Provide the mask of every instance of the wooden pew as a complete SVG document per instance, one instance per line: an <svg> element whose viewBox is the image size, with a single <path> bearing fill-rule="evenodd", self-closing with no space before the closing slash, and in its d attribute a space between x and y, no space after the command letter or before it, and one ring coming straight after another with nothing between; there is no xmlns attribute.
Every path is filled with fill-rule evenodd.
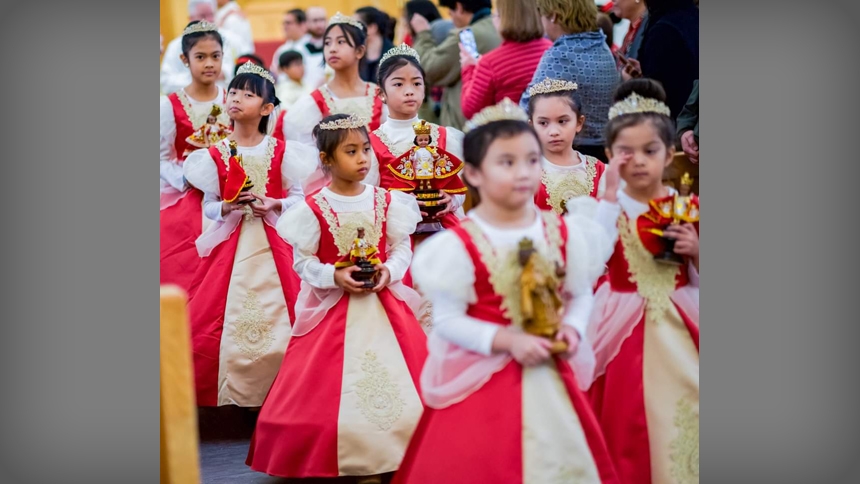
<svg viewBox="0 0 860 484"><path fill-rule="evenodd" d="M200 484L197 417L193 378L191 351L185 293L177 286L162 286L160 290L160 462L161 484Z"/></svg>

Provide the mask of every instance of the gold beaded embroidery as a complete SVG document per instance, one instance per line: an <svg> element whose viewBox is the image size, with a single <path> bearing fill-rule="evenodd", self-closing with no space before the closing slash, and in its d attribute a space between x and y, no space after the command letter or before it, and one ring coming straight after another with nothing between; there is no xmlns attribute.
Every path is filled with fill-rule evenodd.
<svg viewBox="0 0 860 484"><path fill-rule="evenodd" d="M243 312L234 324L235 326L234 341L243 354L253 361L255 361L268 352L275 339L273 332L272 324L266 319L255 292L249 290L243 302Z"/></svg>
<svg viewBox="0 0 860 484"><path fill-rule="evenodd" d="M413 145L411 145L405 150L399 150L395 145L380 127L373 132L388 149L391 154L396 158L402 155L411 149ZM432 141L429 146L437 147L439 138L439 126L435 124L431 124L431 137Z"/></svg>
<svg viewBox="0 0 860 484"><path fill-rule="evenodd" d="M652 254L646 249L638 235L636 223L628 220L626 215L622 213L618 220L619 237L622 243L630 274L630 282L636 284L638 293L646 302L646 322L656 323L672 303L670 297L676 287L676 277L680 269L679 267L661 264L655 261Z"/></svg>
<svg viewBox="0 0 860 484"><path fill-rule="evenodd" d="M699 416L689 401L681 398L677 405L674 423L679 435L670 445L671 452L670 456L673 463L671 473L677 484L693 484L699 482Z"/></svg>
<svg viewBox="0 0 860 484"><path fill-rule="evenodd" d="M549 203L555 213L560 214L563 212L563 204L572 198L580 196L587 196L591 194L593 190L596 173L596 163L593 158L587 157L584 162L585 164L585 180L578 172L556 173L550 174L544 171L541 178L541 182L546 188Z"/></svg>
<svg viewBox="0 0 860 484"><path fill-rule="evenodd" d="M209 114L211 111L211 106L206 110L199 113L195 112L187 95L184 90L180 90L176 94L191 124L194 131L199 130L207 121ZM224 125L230 126L230 119L223 108L222 111L217 118L218 122ZM213 101L212 105L219 104L219 103ZM219 96L221 93L219 90Z"/></svg>
<svg viewBox="0 0 860 484"><path fill-rule="evenodd" d="M379 363L376 353L368 349L363 357L361 366L364 376L356 385L356 393L359 398L359 406L366 419L376 425L380 430L385 431L389 430L401 415L405 404L400 389L391 379L389 372Z"/></svg>
<svg viewBox="0 0 860 484"><path fill-rule="evenodd" d="M518 253L517 249L509 250L502 254L498 254L478 225L471 221L467 220L461 224L470 236L477 248L481 258L489 273L489 279L495 293L502 297L502 303L501 308L505 317L511 320L513 325L521 327L523 323L519 282L522 272L518 259ZM537 259L547 265L544 270L555 273L555 267L549 267L555 263L562 264L561 253L559 247L562 245L558 218L550 213L542 213L546 225L547 249L542 250L544 256Z"/></svg>
<svg viewBox="0 0 860 484"><path fill-rule="evenodd" d="M342 257L349 253L356 236L357 229L361 227L365 229L365 240L373 246L378 246L382 240L382 226L385 219L385 211L386 207L385 198L386 191L375 187L375 220L371 220L364 212L342 214L343 220L339 219L321 192L317 193L314 198L321 211L338 250L338 255Z"/></svg>

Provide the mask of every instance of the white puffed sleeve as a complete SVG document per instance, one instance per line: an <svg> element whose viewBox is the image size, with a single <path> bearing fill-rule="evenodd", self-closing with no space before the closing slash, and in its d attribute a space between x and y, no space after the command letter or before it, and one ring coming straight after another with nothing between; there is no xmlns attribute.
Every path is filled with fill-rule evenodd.
<svg viewBox="0 0 860 484"><path fill-rule="evenodd" d="M170 185L177 190L184 191L186 187L182 168L177 159L178 157L175 149L176 127L172 104L166 96L160 97L160 178L164 184Z"/></svg>
<svg viewBox="0 0 860 484"><path fill-rule="evenodd" d="M604 196L606 188L606 178L605 176L601 176L598 182L597 198L601 200Z"/></svg>
<svg viewBox="0 0 860 484"><path fill-rule="evenodd" d="M492 344L497 332L501 326L471 317L466 314L468 306L477 300L474 288L475 279L474 266L462 242L457 235L449 231L443 231L427 239L417 248L412 267L412 273L416 288L432 303L433 323L433 331L444 339L467 350L489 356L492 351Z"/></svg>
<svg viewBox="0 0 860 484"><path fill-rule="evenodd" d="M415 230L422 218L415 198L400 192L393 191L391 195L391 200L386 219L386 243L388 247L385 265L389 270L391 277L391 283L398 282L402 280L412 260L412 252L410 236Z"/></svg>
<svg viewBox="0 0 860 484"><path fill-rule="evenodd" d="M370 155L370 167L367 175L363 181L366 185L379 186L381 177L380 171L380 167L379 162L374 150L371 148Z"/></svg>
<svg viewBox="0 0 860 484"><path fill-rule="evenodd" d="M447 151L461 160L463 160L463 145L464 133L461 131L451 127L446 127L446 151ZM466 195L464 194L457 194L452 196L453 200L452 205L458 209L465 203ZM457 176L463 177L463 172L461 171Z"/></svg>
<svg viewBox="0 0 860 484"><path fill-rule="evenodd" d="M276 225L276 229L281 237L285 239L294 249L294 263L293 268L302 280L314 287L321 289L328 289L335 288L334 277L335 265L322 263L316 255L319 248L321 229L317 218L308 204L302 201L289 208L279 219Z"/></svg>
<svg viewBox="0 0 860 484"><path fill-rule="evenodd" d="M606 263L613 253L614 245L605 229L593 218L575 214L569 214L565 219L568 235L568 239L566 248L567 268L565 282L565 288L574 298L568 306L562 322L577 329L580 335L584 335L594 303L593 287L597 280L605 271Z"/></svg>
<svg viewBox="0 0 860 484"><path fill-rule="evenodd" d="M569 216L576 216L590 219L600 225L605 231L610 240L610 244L614 246L618 236L617 222L621 212L622 208L620 204L616 202L610 202L602 199L598 201L589 196L572 197L566 204Z"/></svg>
<svg viewBox="0 0 860 484"><path fill-rule="evenodd" d="M309 146L315 145L312 133L314 128L322 119L322 115L314 99L309 95L304 95L298 99L294 105L290 108L284 118L284 130L287 141L298 141Z"/></svg>
<svg viewBox="0 0 860 484"><path fill-rule="evenodd" d="M204 205L203 210L206 217L211 220L218 221L222 221L219 177L216 164L207 149L200 149L191 153L185 161L182 167L184 176L188 183L204 192Z"/></svg>
<svg viewBox="0 0 860 484"><path fill-rule="evenodd" d="M282 210L285 211L295 204L303 200L305 196L302 187L302 182L310 176L318 167L318 159L314 150L299 142L287 142L281 165L281 173L285 191L288 193L287 198L281 200L282 206Z"/></svg>

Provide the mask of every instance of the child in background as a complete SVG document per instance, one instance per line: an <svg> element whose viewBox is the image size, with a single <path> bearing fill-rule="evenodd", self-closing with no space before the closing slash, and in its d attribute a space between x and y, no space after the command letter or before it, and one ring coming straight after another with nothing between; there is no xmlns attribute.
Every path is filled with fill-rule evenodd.
<svg viewBox="0 0 860 484"><path fill-rule="evenodd" d="M311 89L304 85L302 81L305 72L302 54L294 50L290 50L281 54L279 58L279 72L283 75L276 88L276 94L281 102L282 110L287 111L302 95L310 93Z"/></svg>

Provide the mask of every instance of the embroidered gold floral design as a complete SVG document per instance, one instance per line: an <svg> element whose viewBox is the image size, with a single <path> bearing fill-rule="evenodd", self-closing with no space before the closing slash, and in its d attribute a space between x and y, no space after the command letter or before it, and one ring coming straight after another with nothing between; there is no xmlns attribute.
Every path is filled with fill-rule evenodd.
<svg viewBox="0 0 860 484"><path fill-rule="evenodd" d="M619 237L622 243L627 260L630 273L630 281L636 284L638 293L646 302L646 322L656 323L672 303L670 297L674 291L679 267L661 264L656 262L651 254L642 243L637 230L636 223L628 220L627 216L622 213L618 220Z"/></svg>
<svg viewBox="0 0 860 484"><path fill-rule="evenodd" d="M254 361L266 354L275 340L271 322L266 319L255 292L249 291L244 299L242 313L235 323L234 341L245 356Z"/></svg>
<svg viewBox="0 0 860 484"><path fill-rule="evenodd" d="M359 398L359 405L365 417L383 431L388 431L401 415L405 404L398 386L392 382L389 372L379 362L376 353L368 349L363 356L361 366L364 376L356 385L356 393Z"/></svg>
<svg viewBox="0 0 860 484"><path fill-rule="evenodd" d="M549 204L557 214L563 213L563 204L572 198L579 196L589 196L593 190L596 173L596 162L590 158L586 158L585 162L585 175L584 179L578 172L556 173L550 174L544 171L541 180L547 191Z"/></svg>
<svg viewBox="0 0 860 484"><path fill-rule="evenodd" d="M483 262L488 269L490 281L495 293L502 297L502 310L505 317L511 320L515 326L521 327L523 323L519 283L523 268L519 265L517 249L512 249L499 254L491 244L486 236L474 222L467 220L461 224L474 241ZM537 259L548 265L545 270L554 271L554 267L548 266L557 263L562 264L560 248L561 242L558 218L546 212L545 217L548 244L549 248L538 249L544 257Z"/></svg>
<svg viewBox="0 0 860 484"><path fill-rule="evenodd" d="M187 95L183 90L177 91L177 96L184 110L186 115L191 123L194 131L199 130L206 122L213 105L218 104L219 103L213 103L206 109L199 112L195 112ZM222 109L222 111L217 118L219 123L229 126L230 122L229 118L225 110Z"/></svg>
<svg viewBox="0 0 860 484"><path fill-rule="evenodd" d="M371 220L364 212L345 213L339 217L333 210L321 191L314 197L328 226L330 232L338 249L339 256L343 256L349 253L356 236L357 229L361 227L365 229L365 240L373 246L378 246L382 240L382 226L385 219L385 190L375 187L375 220Z"/></svg>
<svg viewBox="0 0 860 484"><path fill-rule="evenodd" d="M338 109L328 86L324 86L319 89L330 114L355 114L371 121L372 117L375 98L375 87L370 83L368 83L367 93L364 97L364 106L356 105L357 103L351 102L351 106L344 106L343 110ZM355 98L346 98L349 99L357 99Z"/></svg>
<svg viewBox="0 0 860 484"><path fill-rule="evenodd" d="M689 401L681 398L677 405L674 423L679 435L670 445L671 452L670 456L673 464L671 473L677 484L691 484L699 482L699 416Z"/></svg>
<svg viewBox="0 0 860 484"><path fill-rule="evenodd" d="M400 156L410 150L414 145L410 144L404 149L399 149L391 140L380 127L373 132L388 149L389 151L395 158ZM429 146L436 147L438 146L439 134L439 126L435 124L431 124L431 137L432 141Z"/></svg>

